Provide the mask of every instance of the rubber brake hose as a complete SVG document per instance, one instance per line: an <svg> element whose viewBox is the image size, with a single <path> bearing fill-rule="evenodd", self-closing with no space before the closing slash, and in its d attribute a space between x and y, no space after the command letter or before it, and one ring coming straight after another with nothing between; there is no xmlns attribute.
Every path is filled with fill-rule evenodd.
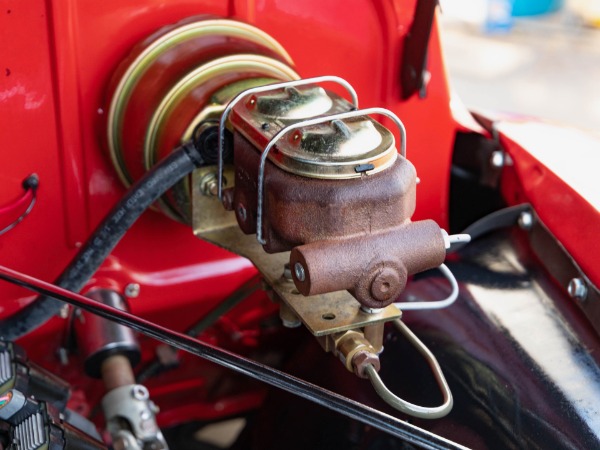
<svg viewBox="0 0 600 450"><path fill-rule="evenodd" d="M129 189L125 195L112 209L91 235L56 281L56 285L73 292L79 292L98 269L127 231L142 214L149 207L170 188L204 162L199 150L193 144L189 143L179 147L157 164L133 185ZM7 340L14 340L29 333L45 323L60 311L63 303L47 296L39 296L29 304L11 316L0 320L0 338Z"/></svg>

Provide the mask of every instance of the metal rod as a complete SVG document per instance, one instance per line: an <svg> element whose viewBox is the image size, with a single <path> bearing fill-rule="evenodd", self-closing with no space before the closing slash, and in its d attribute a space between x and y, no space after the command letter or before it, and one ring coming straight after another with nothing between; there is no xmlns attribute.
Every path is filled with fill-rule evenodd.
<svg viewBox="0 0 600 450"><path fill-rule="evenodd" d="M173 331L124 311L116 309L5 267L0 265L0 279L16 284L43 295L47 295L96 314L104 318L130 327L150 337L198 356L232 370L246 375L288 392L371 426L411 443L427 449L465 449L466 447L345 397L277 370L177 332Z"/></svg>
<svg viewBox="0 0 600 450"><path fill-rule="evenodd" d="M223 155L224 149L224 139L226 122L231 111L238 102L249 95L287 87L292 87L324 82L334 82L344 87L351 96L354 108L358 109L358 97L356 92L352 86L345 80L337 76L321 76L311 78L271 84L248 89L237 95L226 107L220 119L219 126L218 168L218 199L222 200Z"/></svg>
<svg viewBox="0 0 600 450"><path fill-rule="evenodd" d="M263 195L264 187L264 174L267 157L270 151L281 138L289 132L297 129L331 121L363 116L371 114L380 114L392 119L399 129L401 137L401 148L400 152L403 157L406 157L406 130L403 123L396 114L384 108L376 107L341 113L315 118L295 123L288 126L279 131L269 142L261 155L258 177L258 193L257 216L257 240L261 245L265 245L266 243L262 236Z"/></svg>

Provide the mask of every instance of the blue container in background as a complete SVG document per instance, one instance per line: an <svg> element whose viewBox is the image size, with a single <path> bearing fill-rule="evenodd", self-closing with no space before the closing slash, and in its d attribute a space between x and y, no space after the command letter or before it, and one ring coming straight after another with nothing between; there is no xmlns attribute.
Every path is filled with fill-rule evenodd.
<svg viewBox="0 0 600 450"><path fill-rule="evenodd" d="M487 10L486 19L484 25L484 31L489 34L500 34L510 32L514 24L514 17L523 17L540 15L550 13L561 9L564 5L564 0L487 0Z"/></svg>
<svg viewBox="0 0 600 450"><path fill-rule="evenodd" d="M514 17L531 16L544 14L556 11L564 6L564 0L513 0L512 11L512 16Z"/></svg>

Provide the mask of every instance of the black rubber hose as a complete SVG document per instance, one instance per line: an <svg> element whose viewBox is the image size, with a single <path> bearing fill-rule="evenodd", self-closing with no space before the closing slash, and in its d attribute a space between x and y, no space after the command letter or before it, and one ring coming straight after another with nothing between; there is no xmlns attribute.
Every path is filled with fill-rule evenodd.
<svg viewBox="0 0 600 450"><path fill-rule="evenodd" d="M491 232L499 229L511 227L517 224L522 213L533 210L530 204L525 203L504 208L493 212L479 219L470 225L460 233L469 234L471 237L471 241ZM453 244L449 252L454 252L461 249L469 243L467 242Z"/></svg>
<svg viewBox="0 0 600 450"><path fill-rule="evenodd" d="M56 281L56 285L73 292L79 292L112 251L127 231L148 207L176 183L189 174L197 167L203 165L203 158L193 144L184 144L156 165L132 186L125 195L112 209L91 235ZM51 297L40 296L27 306L11 316L0 321L0 336L6 340L14 340L29 333L46 322L59 312L63 304Z"/></svg>

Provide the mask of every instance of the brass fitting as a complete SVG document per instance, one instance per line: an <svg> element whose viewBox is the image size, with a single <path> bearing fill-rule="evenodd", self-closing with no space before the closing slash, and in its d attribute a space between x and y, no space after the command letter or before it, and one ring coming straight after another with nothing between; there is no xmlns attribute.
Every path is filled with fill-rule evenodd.
<svg viewBox="0 0 600 450"><path fill-rule="evenodd" d="M331 352L340 359L348 371L353 372L361 378L365 378L364 370L365 364L372 364L378 371L380 366L377 351L365 337L361 331L353 330L344 332L332 334L327 336L322 344L324 344L324 349Z"/></svg>

